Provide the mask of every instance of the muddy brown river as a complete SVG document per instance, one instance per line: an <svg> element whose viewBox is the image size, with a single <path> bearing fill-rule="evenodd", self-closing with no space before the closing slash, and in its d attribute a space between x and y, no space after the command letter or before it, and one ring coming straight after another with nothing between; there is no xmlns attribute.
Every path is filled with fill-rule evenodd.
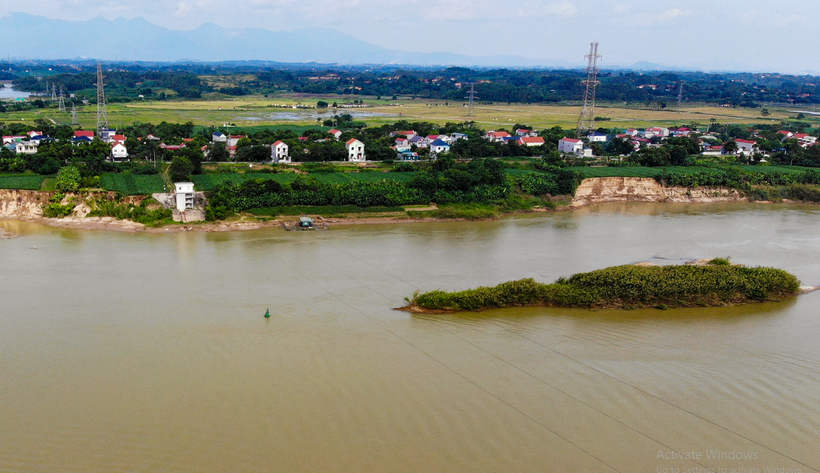
<svg viewBox="0 0 820 473"><path fill-rule="evenodd" d="M740 204L610 204L569 212L508 218L496 221L335 227L326 232L286 232L276 229L228 233L136 234L58 229L13 221L0 221L0 229L20 235L0 242L0 472L662 472L669 473L744 472L812 472L820 469L820 292L781 302L727 308L615 311L520 308L461 314L419 316L391 310L416 290L456 290L526 277L546 282L577 272L646 260L662 264L704 257L730 256L735 262L784 268L809 285L820 285L820 207Z"/></svg>

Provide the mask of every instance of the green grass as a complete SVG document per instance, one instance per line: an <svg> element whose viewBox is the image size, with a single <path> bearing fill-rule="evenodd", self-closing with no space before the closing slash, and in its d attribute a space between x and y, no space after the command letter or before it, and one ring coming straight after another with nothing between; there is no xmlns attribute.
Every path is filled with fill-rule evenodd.
<svg viewBox="0 0 820 473"><path fill-rule="evenodd" d="M269 173L226 173L224 174L204 174L192 176L192 181L195 185L196 191L208 191L213 190L216 186L227 182L240 183L250 180L257 179L274 180L282 184L293 182L297 175L294 173L281 173L277 174Z"/></svg>
<svg viewBox="0 0 820 473"><path fill-rule="evenodd" d="M100 181L100 186L105 190L118 192L124 195L149 195L153 193L159 193L166 192L164 181L161 176L156 174L150 175L113 174L102 174Z"/></svg>
<svg viewBox="0 0 820 473"><path fill-rule="evenodd" d="M0 175L0 189L38 190L40 189L47 176L37 175L20 175L9 174L5 175Z"/></svg>
<svg viewBox="0 0 820 473"><path fill-rule="evenodd" d="M552 284L542 284L530 279L506 282L494 287L485 287L457 292L431 291L423 294L415 293L408 301L410 305L408 309L416 311L434 310L454 311L530 305L615 308L718 306L780 299L797 293L801 284L796 277L785 271L773 268L732 266L724 264L722 259L718 259L717 264L704 266L685 265L640 267L632 265L618 266L575 275L567 279L561 278Z"/></svg>
<svg viewBox="0 0 820 473"><path fill-rule="evenodd" d="M498 217L499 213L499 207L494 205L475 203L456 203L441 205L437 210L419 211L408 210L408 214L412 217L417 218L461 219L471 220L490 219Z"/></svg>
<svg viewBox="0 0 820 473"><path fill-rule="evenodd" d="M197 191L211 191L218 185L227 182L240 183L248 180L257 179L274 180L282 184L289 184L297 178L297 173L228 173L222 174L215 173L191 176ZM354 182L377 182L387 179L397 181L409 181L416 173L378 172L358 172L354 173L340 172L319 172L309 175L322 184L344 184Z"/></svg>
<svg viewBox="0 0 820 473"><path fill-rule="evenodd" d="M337 206L295 206L291 207L285 206L279 207L257 208L247 210L247 212L257 216L273 217L281 215L288 216L294 216L306 214L312 215L333 216L342 216L348 214L375 213L405 213L403 207L386 207L382 206L366 207L360 207L353 205L341 205Z"/></svg>

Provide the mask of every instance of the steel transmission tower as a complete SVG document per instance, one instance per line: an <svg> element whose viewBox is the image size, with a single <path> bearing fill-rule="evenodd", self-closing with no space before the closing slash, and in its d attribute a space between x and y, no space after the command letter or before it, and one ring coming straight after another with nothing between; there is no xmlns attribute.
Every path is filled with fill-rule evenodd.
<svg viewBox="0 0 820 473"><path fill-rule="evenodd" d="M75 126L79 124L77 116L76 106L72 101L72 108L71 112L72 120L72 125L74 125Z"/></svg>
<svg viewBox="0 0 820 473"><path fill-rule="evenodd" d="M108 123L105 99L104 90L104 78L102 70L101 63L98 63L97 76L97 135L104 141L106 141L108 137Z"/></svg>
<svg viewBox="0 0 820 473"><path fill-rule="evenodd" d="M52 101L56 100L56 83L52 83L51 86L51 97Z"/></svg>
<svg viewBox="0 0 820 473"><path fill-rule="evenodd" d="M63 99L65 98L63 86L61 84L58 100L58 106L59 112L64 113L66 112L65 100Z"/></svg>
<svg viewBox="0 0 820 473"><path fill-rule="evenodd" d="M585 85L583 101L583 106L579 118L576 131L576 138L581 139L590 131L594 128L594 110L596 97L597 85L601 82L597 80L598 70L597 65L598 61L602 56L597 54L599 42L592 42L590 45L590 54L584 57L588 60L587 75L587 79L581 82Z"/></svg>
<svg viewBox="0 0 820 473"><path fill-rule="evenodd" d="M681 81L679 87L679 92L677 98L677 112L680 113L681 103L683 99L683 81Z"/></svg>
<svg viewBox="0 0 820 473"><path fill-rule="evenodd" d="M475 94L474 82L471 86L468 97L469 100L468 105L467 115L465 116L471 117L475 116L474 115L474 101L476 97Z"/></svg>

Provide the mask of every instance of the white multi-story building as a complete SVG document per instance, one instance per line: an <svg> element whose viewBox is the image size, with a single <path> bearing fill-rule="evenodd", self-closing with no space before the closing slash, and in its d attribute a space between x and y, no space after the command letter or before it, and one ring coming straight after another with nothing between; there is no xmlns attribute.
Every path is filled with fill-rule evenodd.
<svg viewBox="0 0 820 473"><path fill-rule="evenodd" d="M122 161L128 158L128 152L126 147L121 143L117 143L112 147L111 154L112 161Z"/></svg>
<svg viewBox="0 0 820 473"><path fill-rule="evenodd" d="M275 163L282 162L286 163L290 163L291 161L288 150L288 145L279 140L271 145L272 155L272 161Z"/></svg>
<svg viewBox="0 0 820 473"><path fill-rule="evenodd" d="M578 154L582 152L584 147L583 141L579 139L569 138L564 137L558 143L558 150L563 153L570 154Z"/></svg>
<svg viewBox="0 0 820 473"><path fill-rule="evenodd" d="M348 161L355 162L362 162L366 161L366 156L364 150L364 144L360 141L356 139L352 139L347 141L345 146L346 146L348 153Z"/></svg>
<svg viewBox="0 0 820 473"><path fill-rule="evenodd" d="M192 182L179 182L175 184L176 207L181 213L188 209L193 209L194 207L195 196L194 185Z"/></svg>

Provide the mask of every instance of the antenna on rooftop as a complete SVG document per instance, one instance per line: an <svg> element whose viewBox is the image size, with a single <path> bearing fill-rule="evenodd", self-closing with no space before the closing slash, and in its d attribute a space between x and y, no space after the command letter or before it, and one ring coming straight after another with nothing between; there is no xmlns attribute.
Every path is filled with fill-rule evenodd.
<svg viewBox="0 0 820 473"><path fill-rule="evenodd" d="M108 135L108 123L105 99L104 90L104 78L102 70L101 63L98 62L97 75L97 134L103 141L107 141Z"/></svg>
<svg viewBox="0 0 820 473"><path fill-rule="evenodd" d="M583 101L583 106L579 118L576 131L576 138L580 139L594 128L594 111L597 87L600 82L597 79L598 70L597 65L598 61L602 56L597 54L599 42L592 42L590 45L590 54L584 57L588 60L587 75L587 79L581 82L585 85Z"/></svg>
<svg viewBox="0 0 820 473"><path fill-rule="evenodd" d="M681 81L679 87L679 92L677 98L677 112L680 113L681 103L683 99L683 81Z"/></svg>
<svg viewBox="0 0 820 473"><path fill-rule="evenodd" d="M469 99L468 104L467 117L473 117L474 115L474 101L476 97L475 94L475 90L474 83L472 83L470 89L469 94L467 98Z"/></svg>
<svg viewBox="0 0 820 473"><path fill-rule="evenodd" d="M65 98L63 86L61 85L58 99L58 106L59 112L64 113L66 112L65 100L63 99Z"/></svg>

